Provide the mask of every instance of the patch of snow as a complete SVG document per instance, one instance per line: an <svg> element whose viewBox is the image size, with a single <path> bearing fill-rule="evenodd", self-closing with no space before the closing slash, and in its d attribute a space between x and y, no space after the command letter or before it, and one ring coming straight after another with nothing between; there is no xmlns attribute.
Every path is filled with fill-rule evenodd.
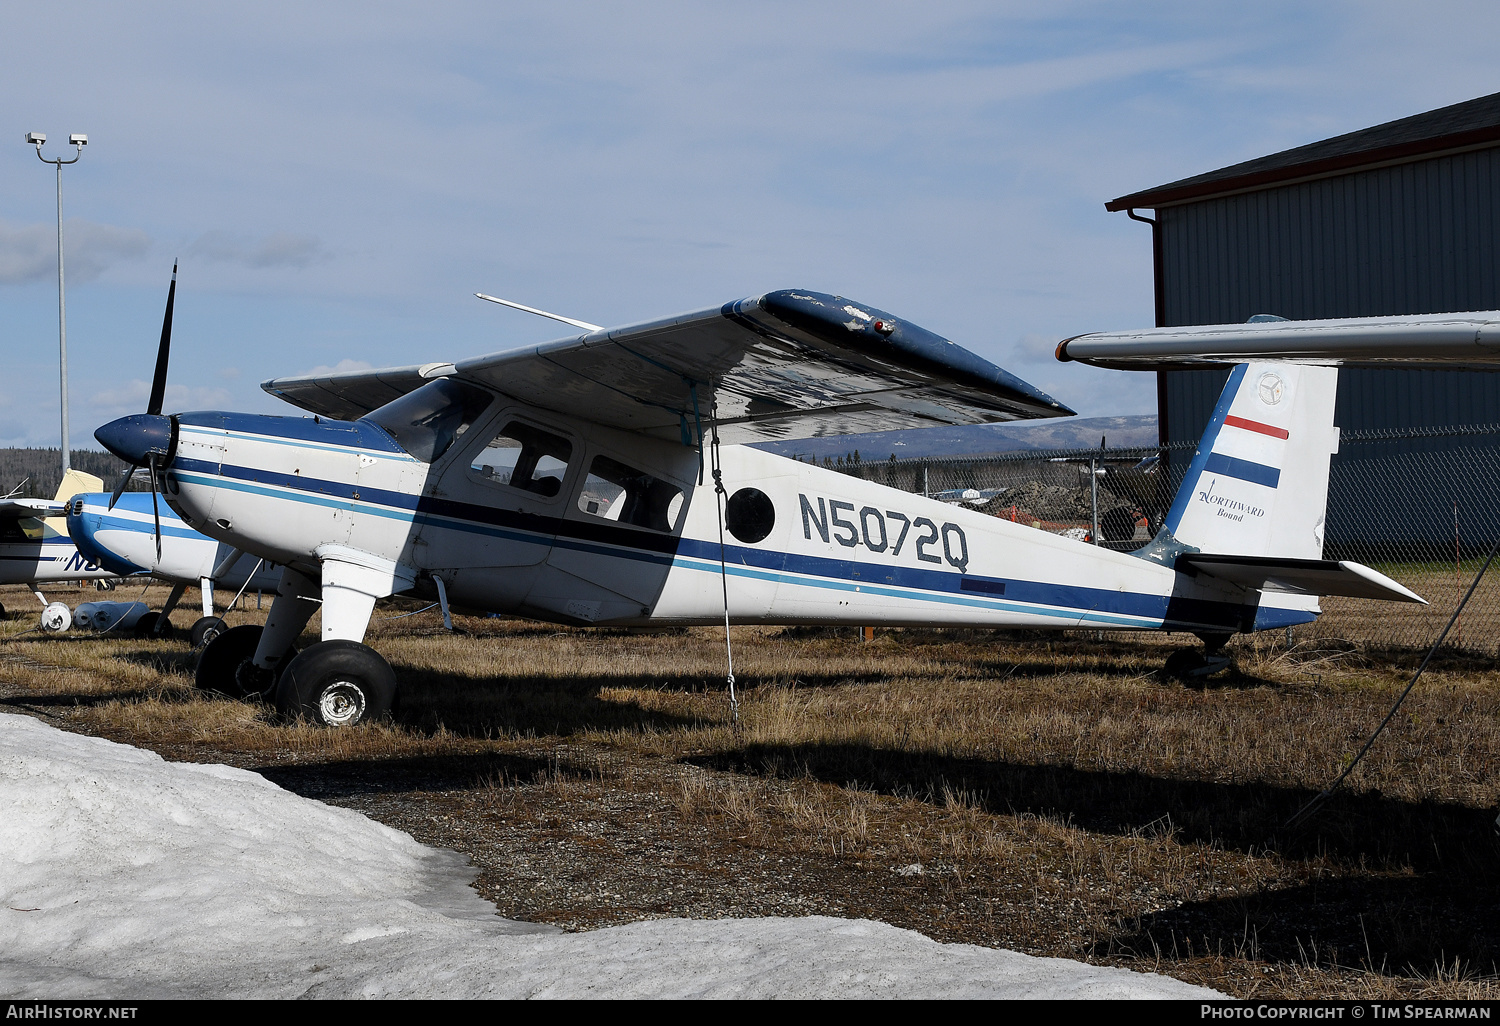
<svg viewBox="0 0 1500 1026"><path fill-rule="evenodd" d="M254 773L229 767L167 762L149 751L57 730L28 717L0 713L0 937L0 992L12 998L301 997L519 998L524 997L815 997L1202 998L1222 995L1164 977L968 945L946 944L883 923L822 917L703 921L657 920L577 934L502 918L468 886L475 872L455 853L433 849L364 816L292 794Z"/></svg>

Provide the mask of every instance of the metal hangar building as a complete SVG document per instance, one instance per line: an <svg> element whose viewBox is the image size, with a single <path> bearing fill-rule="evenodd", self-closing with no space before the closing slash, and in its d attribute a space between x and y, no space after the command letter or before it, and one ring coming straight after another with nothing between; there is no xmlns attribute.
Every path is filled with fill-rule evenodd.
<svg viewBox="0 0 1500 1026"><path fill-rule="evenodd" d="M1500 92L1245 162L1121 197L1105 206L1152 225L1157 325L1168 326L1243 322L1258 313L1301 319L1500 309ZM1345 369L1340 376L1336 421L1347 433L1463 424L1500 423L1500 374L1461 370ZM1158 374L1158 405L1162 443L1195 441L1208 421L1227 371L1171 371ZM1429 452L1444 441L1433 436L1417 447Z"/></svg>

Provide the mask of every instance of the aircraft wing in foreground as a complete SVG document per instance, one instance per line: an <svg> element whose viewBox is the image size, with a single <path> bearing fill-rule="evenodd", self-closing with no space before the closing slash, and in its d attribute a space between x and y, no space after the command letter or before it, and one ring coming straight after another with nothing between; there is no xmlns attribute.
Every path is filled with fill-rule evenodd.
<svg viewBox="0 0 1500 1026"><path fill-rule="evenodd" d="M1490 368L1500 360L1500 311L1480 312L1293 321L1262 315L1246 323L1156 328L1131 331L1090 333L1063 340L1056 349L1057 359L1117 369L1142 370L1187 369L1238 364L1255 359L1319 365L1386 365L1439 369Z"/></svg>

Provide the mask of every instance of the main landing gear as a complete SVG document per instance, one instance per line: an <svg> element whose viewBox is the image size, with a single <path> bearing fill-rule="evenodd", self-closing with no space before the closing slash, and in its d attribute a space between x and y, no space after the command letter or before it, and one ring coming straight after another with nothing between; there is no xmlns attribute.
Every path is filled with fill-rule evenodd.
<svg viewBox="0 0 1500 1026"><path fill-rule="evenodd" d="M1204 649L1181 649L1172 653L1163 664L1162 671L1164 677L1190 683L1198 683L1213 675L1231 667L1233 659L1224 651L1231 634L1212 634L1202 633L1197 635L1204 644Z"/></svg>
<svg viewBox="0 0 1500 1026"><path fill-rule="evenodd" d="M390 594L391 572L325 557L321 588L296 571L286 567L264 627L242 626L229 629L210 641L200 657L196 678L198 689L238 698L271 700L286 719L304 719L328 727L354 726L388 717L396 698L396 678L387 660L361 642L378 593ZM321 603L323 640L298 653L293 644Z"/></svg>

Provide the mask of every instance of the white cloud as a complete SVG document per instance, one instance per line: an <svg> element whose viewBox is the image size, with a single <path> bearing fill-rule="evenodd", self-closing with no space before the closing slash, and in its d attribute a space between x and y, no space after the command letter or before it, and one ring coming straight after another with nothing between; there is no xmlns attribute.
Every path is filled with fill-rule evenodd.
<svg viewBox="0 0 1500 1026"><path fill-rule="evenodd" d="M85 412L100 423L128 414L144 412L149 401L151 384L145 380L134 379L114 387L94 392L88 399ZM230 406L233 396L227 389L216 387L196 387L168 384L164 392L163 411L169 413L177 411L223 408Z"/></svg>
<svg viewBox="0 0 1500 1026"><path fill-rule="evenodd" d="M209 259L259 269L285 267L299 268L326 257L326 252L316 238L287 232L275 232L255 238L220 230L204 233L189 246L189 253Z"/></svg>
<svg viewBox="0 0 1500 1026"><path fill-rule="evenodd" d="M299 377L311 377L373 369L373 365L367 361L345 358L333 366L320 365L298 375L288 375Z"/></svg>
<svg viewBox="0 0 1500 1026"><path fill-rule="evenodd" d="M1032 333L1022 337L1011 349L1010 359L1016 363L1053 365L1055 361L1056 348L1061 338L1049 335Z"/></svg>
<svg viewBox="0 0 1500 1026"><path fill-rule="evenodd" d="M140 256L149 248L150 238L144 231L70 218L65 225L65 273L69 282L85 282L96 278L114 263ZM37 224L15 225L0 220L0 283L12 284L55 277L56 272L56 224Z"/></svg>

